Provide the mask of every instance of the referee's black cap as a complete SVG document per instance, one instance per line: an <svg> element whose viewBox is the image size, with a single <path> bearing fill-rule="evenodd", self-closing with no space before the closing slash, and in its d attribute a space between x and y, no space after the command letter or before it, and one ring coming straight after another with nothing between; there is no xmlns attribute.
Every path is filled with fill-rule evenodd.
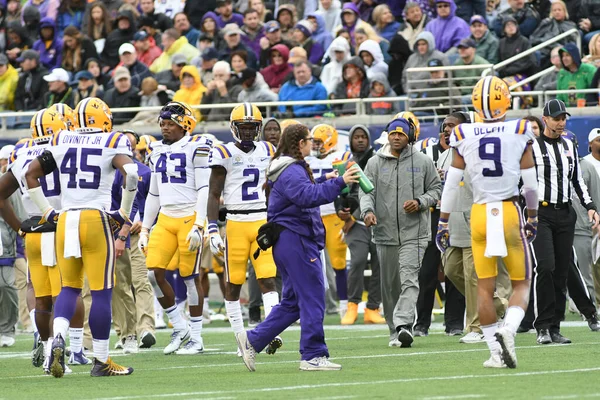
<svg viewBox="0 0 600 400"><path fill-rule="evenodd" d="M562 101L557 99L553 99L545 103L543 111L543 116L547 117L551 117L555 118L563 114L570 116L570 113L567 111L565 103Z"/></svg>

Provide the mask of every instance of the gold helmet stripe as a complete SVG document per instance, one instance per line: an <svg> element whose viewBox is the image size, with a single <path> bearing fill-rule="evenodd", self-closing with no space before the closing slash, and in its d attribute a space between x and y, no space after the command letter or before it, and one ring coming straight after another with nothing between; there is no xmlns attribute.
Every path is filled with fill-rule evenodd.
<svg viewBox="0 0 600 400"><path fill-rule="evenodd" d="M482 106L482 110L486 120L490 120L494 118L491 113L491 108L490 101L491 103L490 95L492 76L486 76L483 81L481 97Z"/></svg>
<svg viewBox="0 0 600 400"><path fill-rule="evenodd" d="M83 101L79 103L78 117L79 121L79 126L82 128L87 128L87 121L85 117L85 112L87 105L87 104L94 98L90 97L83 100Z"/></svg>
<svg viewBox="0 0 600 400"><path fill-rule="evenodd" d="M43 109L38 112L36 116L34 125L36 133L35 137L38 138L44 136L44 131L42 123L43 119L43 115L47 110L48 109Z"/></svg>

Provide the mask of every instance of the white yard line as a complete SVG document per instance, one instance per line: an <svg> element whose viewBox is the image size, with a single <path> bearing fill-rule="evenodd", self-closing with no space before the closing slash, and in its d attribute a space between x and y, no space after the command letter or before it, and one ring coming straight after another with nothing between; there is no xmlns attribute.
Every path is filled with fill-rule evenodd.
<svg viewBox="0 0 600 400"><path fill-rule="evenodd" d="M600 397L600 393L589 393L587 394L573 394L567 395L547 396L543 397L540 399L549 400L562 400L571 399L592 398L596 398Z"/></svg>
<svg viewBox="0 0 600 400"><path fill-rule="evenodd" d="M389 349L390 353L384 354L353 356L332 357L331 360L349 360L354 359L377 358L400 357L427 356L438 356L444 354L450 354L470 352L489 352L487 348L484 347L480 348L474 348L461 350L431 351L403 353L391 352L398 349ZM185 369L212 368L218 368L243 365L241 361L233 363L203 364L173 366L154 368L142 368L142 372L159 371ZM588 342L586 343L578 343L567 345L549 345L517 346L516 348L521 350L534 349L546 349L550 348L565 349L571 346L587 346L600 344L600 342ZM264 365L287 364L298 364L300 360L282 360L278 361L256 362L258 366ZM0 381L4 380L38 378L45 378L49 376L41 374L34 375L7 377L0 376ZM84 372L74 372L70 375L87 374L90 372L86 371ZM183 357L182 359L191 359L191 357ZM136 357L132 357L127 360L134 360ZM201 355L192 357L203 357ZM135 361L133 366L135 367ZM552 373L552 371L547 372Z"/></svg>
<svg viewBox="0 0 600 400"><path fill-rule="evenodd" d="M462 399L466 399L483 398L488 396L481 394L464 394L464 395L442 396L425 397L421 399L424 400L449 400Z"/></svg>
<svg viewBox="0 0 600 400"><path fill-rule="evenodd" d="M543 375L549 375L600 371L600 366L593 368L586 368L566 370L540 371L509 373L500 373L485 375L460 375L441 377L434 377L412 378L385 380L353 382L344 382L304 385L261 388L251 389L252 388L224 391L205 391L181 393L167 393L163 394L126 396L103 398L96 398L96 400L125 400L149 398L179 397L186 396L220 395L258 393L264 393L284 391L290 391L337 387L371 386L376 385L403 383L425 382L457 380L472 379L480 379L499 378L506 379L514 377L523 377Z"/></svg>

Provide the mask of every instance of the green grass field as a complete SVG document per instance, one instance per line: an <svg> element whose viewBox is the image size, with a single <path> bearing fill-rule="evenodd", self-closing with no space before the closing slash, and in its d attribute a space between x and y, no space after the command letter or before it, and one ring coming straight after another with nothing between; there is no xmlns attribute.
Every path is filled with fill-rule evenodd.
<svg viewBox="0 0 600 400"><path fill-rule="evenodd" d="M284 346L275 356L257 355L257 372L250 373L235 354L236 344L229 327L223 322L213 323L204 329L205 354L196 356L164 356L161 349L167 344L170 330L158 331L158 346L135 355L124 356L118 351L110 351L117 362L135 368L133 375L126 377L90 378L88 366L73 367L74 374L58 379L43 375L42 370L32 367L30 361L31 335L19 335L15 347L0 349L0 399L149 399L156 398L197 399L263 399L274 398L297 399L496 399L576 399L600 397L597 383L600 372L600 333L592 333L583 322L568 322L562 333L574 340L572 345L536 345L534 334L520 334L517 338L518 368L514 370L483 369L482 364L489 356L486 344L466 345L457 343L459 338L445 336L439 323L434 324L429 337L416 339L411 349L388 348L387 327L358 325L350 327L326 325L326 337L332 359L344 366L342 371L320 372L299 372L299 327L292 327L283 334ZM111 349L116 339L114 334L111 338ZM336 317L328 317L327 321L333 323Z"/></svg>

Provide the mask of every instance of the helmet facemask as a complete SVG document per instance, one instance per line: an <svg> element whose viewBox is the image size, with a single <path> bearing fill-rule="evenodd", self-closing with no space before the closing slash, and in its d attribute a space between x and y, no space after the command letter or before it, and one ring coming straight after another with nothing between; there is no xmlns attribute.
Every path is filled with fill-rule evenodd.
<svg viewBox="0 0 600 400"><path fill-rule="evenodd" d="M233 135L236 141L240 143L244 147L248 148L254 146L254 142L259 140L261 131L262 123L254 121L250 121L246 122L232 122L232 129Z"/></svg>

